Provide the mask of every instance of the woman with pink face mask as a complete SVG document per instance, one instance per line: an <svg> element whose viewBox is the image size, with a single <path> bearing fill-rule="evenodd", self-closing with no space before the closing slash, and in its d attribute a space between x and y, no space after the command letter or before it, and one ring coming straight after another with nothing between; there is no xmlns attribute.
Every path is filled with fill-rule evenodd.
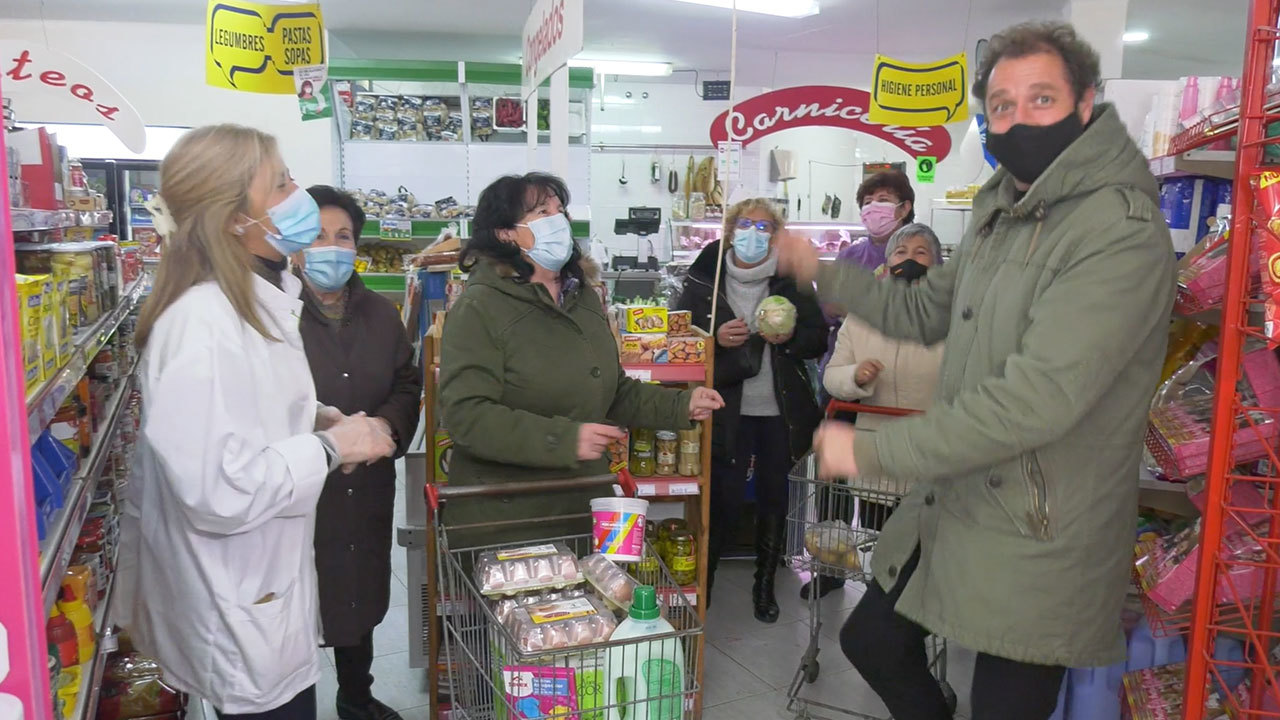
<svg viewBox="0 0 1280 720"><path fill-rule="evenodd" d="M856 194L862 224L867 228L867 235L857 240L839 254L836 261L853 262L874 271L886 263L885 249L889 239L899 227L914 222L915 217L914 208L915 193L906 175L898 171L885 171L874 175L863 182Z"/></svg>

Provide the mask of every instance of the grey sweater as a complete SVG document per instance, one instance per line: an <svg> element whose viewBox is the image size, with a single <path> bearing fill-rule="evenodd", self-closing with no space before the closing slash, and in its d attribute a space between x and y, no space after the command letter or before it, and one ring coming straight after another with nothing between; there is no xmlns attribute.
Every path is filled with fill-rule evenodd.
<svg viewBox="0 0 1280 720"><path fill-rule="evenodd" d="M746 269L738 267L734 261L734 251L730 250L724 263L726 298L737 316L745 320L753 333L757 331L755 314L760 303L768 296L770 279L776 274L778 260L776 253L771 253L768 259L757 267ZM745 416L771 417L780 415L774 388L771 355L769 348L765 349L759 374L744 381L741 413Z"/></svg>

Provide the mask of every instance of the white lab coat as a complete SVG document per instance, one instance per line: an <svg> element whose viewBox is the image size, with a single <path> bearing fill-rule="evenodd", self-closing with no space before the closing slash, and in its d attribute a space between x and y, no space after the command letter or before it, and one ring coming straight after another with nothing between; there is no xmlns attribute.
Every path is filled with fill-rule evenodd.
<svg viewBox="0 0 1280 720"><path fill-rule="evenodd" d="M318 681L320 628L313 544L316 505L328 471L325 451L313 434L317 396L298 330L301 282L286 272L282 292L255 275L255 290L265 324L280 341L270 341L242 321L215 282L205 282L190 289L162 314L155 326L141 360L142 425L122 522L121 582L123 621L140 650L157 658L174 686L206 699L226 714L256 713L279 707Z"/></svg>

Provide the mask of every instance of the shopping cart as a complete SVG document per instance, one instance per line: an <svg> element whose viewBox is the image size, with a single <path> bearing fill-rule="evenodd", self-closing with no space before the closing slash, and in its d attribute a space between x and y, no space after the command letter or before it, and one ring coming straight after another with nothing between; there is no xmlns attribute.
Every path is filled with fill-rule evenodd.
<svg viewBox="0 0 1280 720"><path fill-rule="evenodd" d="M691 720L698 706L702 627L697 614L652 547L646 547L640 582L654 587L662 613L675 632L636 639L572 645L586 640L577 630L539 634L537 643L512 630L502 605L482 593L472 573L481 554L533 545L563 544L581 559L595 551L591 534L551 537L512 545L454 548L449 545L449 532L524 528L579 519L589 523L590 513L517 521L503 520L465 525L446 526L447 505L478 497L516 497L597 487L610 496L616 483L634 497L635 486L625 474L548 481L466 486L427 486L426 494L433 549L429 563L436 569L436 583L428 588L428 605L437 607L438 618L430 651L442 673L438 695L450 697L447 712L442 705L438 717L450 720L613 720L639 718L651 720ZM635 683L610 682L609 677L636 678ZM532 620L552 626L554 619ZM572 620L572 613L561 613L560 619Z"/></svg>
<svg viewBox="0 0 1280 720"><path fill-rule="evenodd" d="M790 475L790 496L787 519L788 559L793 569L808 572L814 582L808 600L810 638L788 692L788 709L802 720L814 718L814 708L868 720L883 720L874 716L808 699L803 696L804 687L818 680L821 668L819 658L823 608L816 582L819 575L862 583L871 582L871 557L877 537L888 516L906 494L908 487L904 481L886 478L849 478L835 483L818 479L816 459L811 453L797 465ZM945 639L930 635L930 668L954 712L957 697L947 681L947 647ZM827 408L828 419L838 412L853 412L898 417L915 414L912 410L831 401Z"/></svg>

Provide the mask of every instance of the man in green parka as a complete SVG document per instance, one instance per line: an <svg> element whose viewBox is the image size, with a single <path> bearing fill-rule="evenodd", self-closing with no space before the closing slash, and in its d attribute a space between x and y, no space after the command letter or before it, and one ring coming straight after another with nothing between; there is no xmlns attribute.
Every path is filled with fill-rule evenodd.
<svg viewBox="0 0 1280 720"><path fill-rule="evenodd" d="M975 198L972 223L953 259L914 285L878 282L862 268L820 264L807 241L786 243L782 263L802 281L815 280L821 299L838 304L888 335L929 345L946 340L936 402L926 414L887 424L873 435L833 422L819 430L814 443L823 477L864 475L909 478L918 482L884 529L873 558L874 580L842 631L842 648L898 720L941 720L952 715L926 665L924 638L931 632L978 651L972 694L973 720L1044 720L1053 712L1065 667L1105 666L1125 658L1121 611L1130 574L1142 443L1150 397L1158 381L1175 289L1175 260L1167 226L1158 207L1158 185L1113 107L1095 102L1099 57L1067 24L1051 22L1018 25L992 37L972 88L990 120L987 147L1002 165Z"/></svg>

